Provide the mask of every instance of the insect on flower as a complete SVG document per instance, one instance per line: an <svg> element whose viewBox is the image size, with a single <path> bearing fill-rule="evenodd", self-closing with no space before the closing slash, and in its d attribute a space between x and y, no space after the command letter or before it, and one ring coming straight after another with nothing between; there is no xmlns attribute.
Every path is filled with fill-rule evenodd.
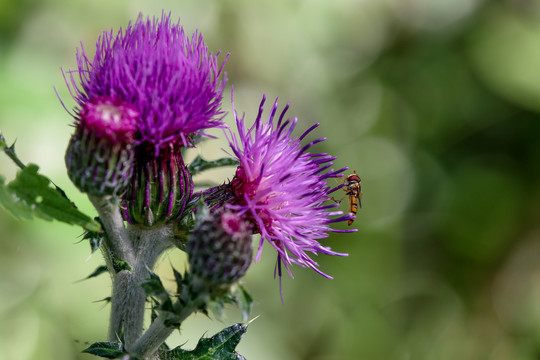
<svg viewBox="0 0 540 360"><path fill-rule="evenodd" d="M345 193L340 200L336 200L332 197L331 199L339 204L348 194L349 198L349 213L355 216L357 212L358 208L361 208L361 180L355 170L352 174L348 175L342 182L347 184L345 189ZM354 220L354 219L348 220L348 225L351 226Z"/></svg>

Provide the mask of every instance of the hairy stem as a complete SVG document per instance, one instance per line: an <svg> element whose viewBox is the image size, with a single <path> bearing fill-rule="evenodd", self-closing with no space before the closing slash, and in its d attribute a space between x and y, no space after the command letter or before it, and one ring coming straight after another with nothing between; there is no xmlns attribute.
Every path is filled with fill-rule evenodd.
<svg viewBox="0 0 540 360"><path fill-rule="evenodd" d="M118 206L110 196L101 197L88 195L90 200L96 209L104 228L106 234L105 238L103 251L113 280L113 289L111 297L111 312L109 328L109 341L118 341L122 331L126 317L126 292L132 282L130 278L129 271L125 270L121 271L117 274L114 273L114 260L121 260L126 262L130 267L134 267L135 259L134 251L130 241Z"/></svg>
<svg viewBox="0 0 540 360"><path fill-rule="evenodd" d="M123 334L123 343L129 351L141 336L143 331L146 295L140 285L148 278L148 270L153 268L160 255L172 245L171 239L173 238L172 225L159 225L150 229L142 228L136 225L128 225L127 231L118 206L109 197L88 196L97 211L106 233L103 251L113 278L113 288L111 298L111 314L109 328L109 341L118 341ZM124 269L114 274L114 260L121 260L129 264L129 269Z"/></svg>
<svg viewBox="0 0 540 360"><path fill-rule="evenodd" d="M166 326L166 321L171 314L163 313L158 316L158 317L151 325L147 331L139 339L134 345L131 350L133 354L142 358L154 359L155 355L159 348L176 328ZM175 310L174 323L182 323L189 315L198 310L200 306L206 302L208 298L208 292L202 292L183 306L179 300L174 304Z"/></svg>
<svg viewBox="0 0 540 360"><path fill-rule="evenodd" d="M161 345L170 335L175 329L170 327L165 326L166 315L165 317L162 313L152 324L150 327L137 342L136 342L131 350L133 353L142 358L148 358L152 359L153 354L158 350Z"/></svg>
<svg viewBox="0 0 540 360"><path fill-rule="evenodd" d="M132 343L141 335L145 300L145 295L134 273L128 270L122 270L115 275L111 299L111 317L109 327L109 341L119 341L122 331L124 332L124 343Z"/></svg>
<svg viewBox="0 0 540 360"><path fill-rule="evenodd" d="M134 249L135 255L135 259L133 271L138 274L147 274L147 269L152 269L160 255L167 249L173 246L173 234L172 225L168 224L164 224L153 227L149 229L140 227L136 225L128 225L128 235Z"/></svg>
<svg viewBox="0 0 540 360"><path fill-rule="evenodd" d="M113 300L119 308L124 309L122 313L122 318L124 334L124 345L129 349L142 334L144 322L145 306L146 295L140 285L148 278L148 270L152 270L160 255L168 248L172 245L170 239L172 232L167 224L150 229L144 229L134 225L128 225L128 235L135 252L135 260L132 266L132 270L120 276L121 272L117 275L118 286L114 286L117 293L115 298L113 291ZM111 322L111 331L113 330Z"/></svg>
<svg viewBox="0 0 540 360"><path fill-rule="evenodd" d="M127 262L131 267L134 262L135 258L133 249L128 237L118 205L112 201L114 199L109 196L100 197L92 195L87 195L96 209L106 232L105 240L107 247L115 258Z"/></svg>

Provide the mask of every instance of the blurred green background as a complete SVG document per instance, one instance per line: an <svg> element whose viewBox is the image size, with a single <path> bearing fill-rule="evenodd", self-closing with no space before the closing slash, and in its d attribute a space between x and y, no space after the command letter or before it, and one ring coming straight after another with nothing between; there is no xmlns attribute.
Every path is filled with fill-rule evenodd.
<svg viewBox="0 0 540 360"><path fill-rule="evenodd" d="M226 68L229 84L223 107L230 111L230 89L233 84L236 108L253 120L262 94L292 105L290 116L298 116L302 129L320 121L317 135L329 137L317 150L339 155L336 166L348 166L360 174L364 191L363 207L354 223L358 234L331 237L324 243L337 251L350 253L349 258L319 257L322 270L336 277L330 281L308 270L293 267L295 279L283 278L284 306L280 302L278 282L273 279L274 253L266 248L261 262L253 265L244 281L256 300L253 315L257 316L238 349L247 359L404 359L539 359L540 351L540 0L483 1L479 0L264 0L112 1L0 0L0 127L8 141L15 141L22 161L36 163L88 213L94 214L87 199L69 183L62 158L71 132L71 120L57 100L53 85L70 109L74 104L67 91L59 68L75 68L75 50L81 40L91 53L98 35L106 29L123 27L140 12L151 16L170 11L189 32L200 29L212 51L231 52ZM77 283L102 263L99 253L89 259L89 245L79 242L81 230L59 223L16 221L0 209L0 359L93 359L79 352L92 342L105 340L109 307L98 301L110 295L108 276ZM189 319L168 344L194 346L196 340L242 319L233 311L220 323L198 315ZM183 256L173 252L161 261L160 272L166 278L171 264L182 271L185 267ZM206 142L199 152L210 158L221 157L224 139ZM196 180L221 182L233 172L232 168L206 174ZM12 179L16 169L4 156L0 156L0 172Z"/></svg>

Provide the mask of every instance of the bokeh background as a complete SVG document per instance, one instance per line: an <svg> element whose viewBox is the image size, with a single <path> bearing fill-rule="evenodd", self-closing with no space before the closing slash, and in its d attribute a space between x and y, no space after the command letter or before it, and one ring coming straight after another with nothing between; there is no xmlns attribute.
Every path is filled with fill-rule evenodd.
<svg viewBox="0 0 540 360"><path fill-rule="evenodd" d="M336 278L331 281L300 267L293 268L295 279L283 278L284 305L280 302L278 282L273 279L274 253L266 248L261 262L252 266L244 282L255 299L253 316L257 316L238 348L247 359L401 359L539 359L540 348L540 1L536 0L262 0L112 1L0 0L0 128L9 142L14 140L22 161L35 163L87 213L94 214L87 199L69 183L62 158L71 132L70 118L60 104L52 87L56 88L69 109L73 106L59 70L75 68L75 50L81 40L90 51L102 30L124 27L140 13L151 16L170 11L188 31L201 30L211 50L231 53L226 67L229 83L223 107L230 110L231 84L237 109L253 120L262 94L291 103L290 116L298 116L301 129L320 121L317 135L329 138L316 149L340 156L335 165L357 170L363 181L363 207L353 225L359 229L355 235L331 236L324 244L351 255L347 258L319 257L321 268ZM81 230L57 222L17 221L0 208L0 359L93 359L79 352L90 343L105 339L109 308L101 300L110 294L110 281L106 275L78 283L102 263L99 253L91 258L88 243L79 243ZM189 319L168 344L194 346L199 337L212 334L242 318L232 309L220 323L199 315ZM197 151L212 159L223 156L224 139L208 141ZM181 254L171 253L161 261L160 272L166 278L171 264L181 270L186 267ZM233 172L231 168L199 176L198 181L222 181ZM1 155L0 171L10 180L17 168Z"/></svg>

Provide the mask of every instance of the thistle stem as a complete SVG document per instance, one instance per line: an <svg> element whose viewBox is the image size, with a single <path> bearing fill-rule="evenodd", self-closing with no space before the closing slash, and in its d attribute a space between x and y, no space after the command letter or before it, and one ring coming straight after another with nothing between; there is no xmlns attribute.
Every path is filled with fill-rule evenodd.
<svg viewBox="0 0 540 360"><path fill-rule="evenodd" d="M150 229L144 229L134 225L128 225L128 234L130 242L133 246L135 254L135 260L132 266L132 270L124 273L124 270L117 275L117 285L113 292L113 306L118 306L121 312L124 334L124 344L128 349L141 335L143 330L146 295L140 285L148 278L148 270L152 270L160 255L168 248L172 245L170 239L172 232L167 224ZM109 331L118 330L117 326L113 329L113 322Z"/></svg>
<svg viewBox="0 0 540 360"><path fill-rule="evenodd" d="M129 271L125 270L121 271L117 274L114 273L113 263L115 259L124 261L132 268L135 263L135 256L133 248L128 236L118 205L113 202L110 196L101 197L92 195L87 195L96 209L104 228L106 234L104 244L106 257L113 282L113 288L111 298L111 311L109 329L109 341L117 341L122 331L126 317L126 305L132 301L127 301L126 297L132 297L128 291L130 289L133 282Z"/></svg>
<svg viewBox="0 0 540 360"><path fill-rule="evenodd" d="M111 315L109 327L109 341L118 341L123 329L124 333L124 341L125 345L133 343L141 334L142 330L144 313L145 295L135 274L128 270L122 270L116 274L113 284L113 289L111 297Z"/></svg>
<svg viewBox="0 0 540 360"><path fill-rule="evenodd" d="M18 158L15 152L15 143L8 147L4 137L0 130L0 150L3 150L10 159L21 169L25 169L26 165Z"/></svg>
<svg viewBox="0 0 540 360"><path fill-rule="evenodd" d="M152 269L160 255L171 246L172 231L169 225L157 226L151 229L147 229L128 224L127 233L129 244L133 252L134 260L129 264L131 269L118 272L114 278L113 292L111 298L111 320L109 330L109 341L117 341L123 329L123 344L129 349L141 335L143 331L146 295L141 286L148 277L148 270Z"/></svg>
<svg viewBox="0 0 540 360"><path fill-rule="evenodd" d="M142 336L135 342L134 346L130 349L132 353L139 357L147 359L148 358L153 359L160 346L161 346L175 329L166 325L166 321L169 315L171 314L161 313ZM180 324L191 314L199 309L200 306L207 302L208 296L208 292L202 292L183 306L179 300L174 304L175 312L174 321Z"/></svg>
<svg viewBox="0 0 540 360"><path fill-rule="evenodd" d="M173 238L172 225L157 226L150 229L142 228L136 225L128 225L127 231L117 205L111 201L111 197L100 197L89 195L89 199L97 210L106 233L104 247L105 256L108 263L112 263L115 259L125 261L129 266L129 270L122 270L115 274L112 264L108 264L112 274L113 282L113 288L111 298L111 313L109 329L109 341L118 341L123 332L123 342L127 349L135 348L139 342L143 331L146 295L141 286L148 276L148 270L153 268L160 255L172 245L171 239ZM153 330L149 333L151 345L157 341L157 347L151 346L154 351L161 345L173 330L168 328ZM193 308L186 313L186 317L197 308ZM144 345L143 350L147 349L148 345Z"/></svg>
<svg viewBox="0 0 540 360"><path fill-rule="evenodd" d="M165 324L166 317L162 313L152 324L148 330L140 337L138 341L136 341L131 350L132 353L142 358L147 358L153 355L170 335L174 330L174 328L167 327Z"/></svg>
<svg viewBox="0 0 540 360"><path fill-rule="evenodd" d="M135 257L133 249L128 237L118 205L113 202L110 196L99 197L101 196L87 195L96 209L98 213L105 230L106 234L105 240L107 247L111 252L115 259L123 260L131 266L134 264Z"/></svg>

